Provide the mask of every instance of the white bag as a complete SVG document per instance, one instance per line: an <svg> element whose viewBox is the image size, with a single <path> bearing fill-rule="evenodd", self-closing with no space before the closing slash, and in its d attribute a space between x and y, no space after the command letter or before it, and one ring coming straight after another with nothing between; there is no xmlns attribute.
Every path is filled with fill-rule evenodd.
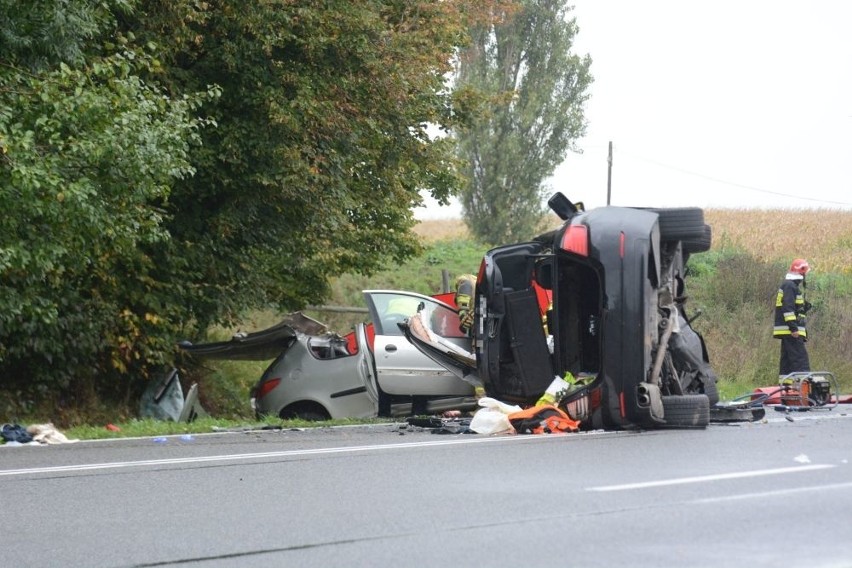
<svg viewBox="0 0 852 568"><path fill-rule="evenodd" d="M514 430L508 418L509 414L520 411L520 407L516 405L509 405L498 400L488 397L479 398L478 404L483 407L474 414L469 427L475 432L481 434L493 434L509 432Z"/></svg>

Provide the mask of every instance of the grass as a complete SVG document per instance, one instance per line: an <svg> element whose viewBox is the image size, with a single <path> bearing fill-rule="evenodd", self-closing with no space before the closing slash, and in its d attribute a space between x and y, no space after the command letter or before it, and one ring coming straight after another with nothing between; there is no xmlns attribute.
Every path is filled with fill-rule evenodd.
<svg viewBox="0 0 852 568"><path fill-rule="evenodd" d="M852 211L826 210L792 210L710 209L705 211L705 220L713 229L714 249L734 248L748 252L756 258L769 262L782 261L788 265L793 258L806 257L815 273L836 273L848 276L852 275Z"/></svg>

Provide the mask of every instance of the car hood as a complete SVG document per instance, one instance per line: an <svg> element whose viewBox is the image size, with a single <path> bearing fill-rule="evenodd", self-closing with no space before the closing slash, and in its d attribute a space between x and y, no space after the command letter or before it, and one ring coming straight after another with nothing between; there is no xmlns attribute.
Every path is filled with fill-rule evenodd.
<svg viewBox="0 0 852 568"><path fill-rule="evenodd" d="M188 341L183 341L178 344L181 349L196 356L212 359L259 361L273 359L279 355L299 333L307 335L320 335L327 331L327 326L299 312L294 312L284 317L281 322L264 330L250 333L238 332L228 341L194 344Z"/></svg>

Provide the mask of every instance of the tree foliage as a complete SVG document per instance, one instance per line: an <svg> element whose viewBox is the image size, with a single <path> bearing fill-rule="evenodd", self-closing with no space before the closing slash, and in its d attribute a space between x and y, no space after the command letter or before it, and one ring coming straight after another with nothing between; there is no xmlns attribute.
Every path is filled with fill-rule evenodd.
<svg viewBox="0 0 852 568"><path fill-rule="evenodd" d="M471 126L456 129L459 155L465 165L466 186L461 195L464 218L474 235L483 241L492 244L529 238L541 219L543 183L563 160L567 151L575 149L574 143L585 131L583 108L591 81L589 56L581 57L571 52L578 28L566 0L524 0L518 10L505 12L501 20L475 29L470 46L460 54L457 75L457 88L460 107L473 117Z"/></svg>
<svg viewBox="0 0 852 568"><path fill-rule="evenodd" d="M20 391L73 393L81 383L98 386L120 378L145 378L152 367L174 360L176 340L194 336L212 322L233 322L247 308L274 305L287 310L321 302L328 291L328 279L349 270L368 274L417 250L411 210L424 188L445 201L459 183L451 141L429 137L429 124L451 125L456 118L445 82L454 49L466 41L469 21L488 19L501 1L368 0L356 3L340 0L312 3L283 0L117 0L89 1L43 0L22 11L12 0L0 0L0 207L0 377Z"/></svg>
<svg viewBox="0 0 852 568"><path fill-rule="evenodd" d="M148 250L160 246L170 238L163 222L172 182L193 173L188 151L204 121L194 117L207 93L170 98L157 85L140 79L139 73L152 65L151 56L129 44L127 37L115 36L109 47L100 45L97 54L86 47L110 21L108 3L70 3L40 1L32 11L13 11L4 3L0 68L0 264L0 374L7 386L37 393L58 392L101 375L105 378L162 362L172 348L163 329L175 331L162 307L177 299L169 294L159 297Z"/></svg>
<svg viewBox="0 0 852 568"><path fill-rule="evenodd" d="M428 125L448 123L452 103L444 82L454 47L464 41L466 32L464 2L333 0L321 3L226 0L214 3L185 0L169 2L149 1L124 25L135 34L167 48L164 79L175 91L196 91L210 84L221 85L223 95L214 107L208 107L219 127L202 133L203 143L192 155L198 174L178 184L170 201L174 214L168 228L184 249L182 273L193 296L196 317L203 323L234 317L247 305L271 304L290 309L321 301L328 291L328 278L350 271L369 273L391 261L400 261L418 249L409 229L414 225L412 207L421 203L420 189L444 201L459 184L449 141L429 139Z"/></svg>

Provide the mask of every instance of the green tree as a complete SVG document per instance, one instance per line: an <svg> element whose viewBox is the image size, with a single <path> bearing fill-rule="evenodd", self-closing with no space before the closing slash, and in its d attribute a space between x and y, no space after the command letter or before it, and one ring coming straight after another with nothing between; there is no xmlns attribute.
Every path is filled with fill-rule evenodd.
<svg viewBox="0 0 852 568"><path fill-rule="evenodd" d="M493 244L530 238L542 216L543 183L563 160L567 151L576 149L573 142L585 132L583 106L588 97L587 89L592 81L589 56L581 57L571 52L578 28L566 0L523 0L518 10L505 12L501 22L476 28L470 47L460 53L456 78L457 95L471 118L472 126L455 129L459 156L465 165L466 185L461 194L464 219L474 235L484 242Z"/></svg>
<svg viewBox="0 0 852 568"><path fill-rule="evenodd" d="M466 41L469 18L487 17L498 1L370 0L356 3L340 0L312 3L283 0L114 0L79 2L43 0L24 10L8 0L0 2L0 208L0 374L9 387L65 396L139 382L113 380L146 377L152 367L174 361L176 340L197 334L213 322L228 323L240 318L245 308L272 305L289 310L324 299L330 278L348 271L367 273L411 255L419 246L409 230L422 188L444 201L459 184L450 141L431 139L427 125L453 123L452 98L444 83L454 49Z"/></svg>
<svg viewBox="0 0 852 568"><path fill-rule="evenodd" d="M176 186L169 203L169 231L180 245L180 255L157 260L169 272L180 273L199 330L209 323L234 320L249 306L274 305L287 311L322 301L328 295L328 279L350 271L367 274L415 253L418 245L410 230L414 223L412 208L420 203L423 188L444 201L459 185L450 140L431 140L427 125L449 123L452 100L445 83L454 49L466 41L468 5L482 2L393 0L305 2L224 0L215 2L145 0L136 14L124 22L125 29L166 48L163 79L177 92L193 92L214 83L223 89L216 107L206 107L219 126L202 133L203 144L192 152L197 174Z"/></svg>
<svg viewBox="0 0 852 568"><path fill-rule="evenodd" d="M113 34L113 11L126 8L124 2L66 2L58 0L34 3L31 10L13 9L8 1L0 4L0 147L0 327L0 375L6 387L26 401L37 395L89 392L96 381L112 379L131 370L142 371L167 359L180 320L167 317L169 306L180 305L177 295L165 290L151 277L156 271L150 251L168 247L169 235L164 222L172 182L194 172L189 160L189 146L200 141L198 132L205 122L195 116L202 100L214 96L215 92L171 98L155 84L139 79L157 65L151 54L134 47L132 37Z"/></svg>

